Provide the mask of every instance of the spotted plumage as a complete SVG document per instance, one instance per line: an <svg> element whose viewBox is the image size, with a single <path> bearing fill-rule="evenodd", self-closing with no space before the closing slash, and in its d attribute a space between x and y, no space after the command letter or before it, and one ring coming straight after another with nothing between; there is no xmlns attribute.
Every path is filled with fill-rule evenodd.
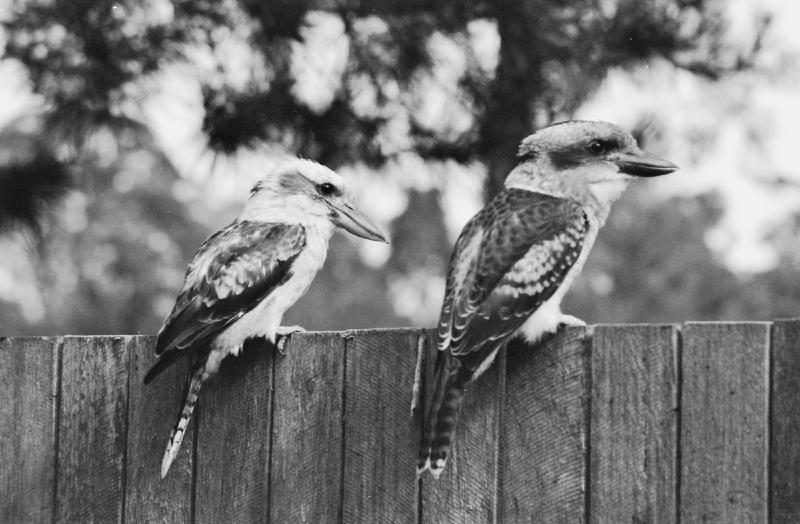
<svg viewBox="0 0 800 524"><path fill-rule="evenodd" d="M157 360L145 377L145 383L149 383L168 366L183 356L189 359L191 369L184 396L184 402L169 440L162 464L161 475L165 476L179 449L203 382L215 374L225 357L239 354L246 339L262 336L274 344L278 335L301 329L280 327L283 314L307 289L326 258L329 238L336 226L367 239L385 241L379 231L352 204L346 183L334 172L316 163L305 160L294 160L282 164L255 185L239 218L207 240L200 248L189 265L183 285L172 311L158 334L156 345Z"/></svg>
<svg viewBox="0 0 800 524"><path fill-rule="evenodd" d="M438 329L439 356L437 360L432 398L421 436L418 461L419 473L429 469L437 477L443 470L453 438L458 411L468 385L490 366L498 350L514 335L520 335L530 342L535 342L546 333L555 331L559 324L583 322L560 312L560 300L582 267L614 200L622 193L632 176L654 176L675 170L674 165L641 152L629 134L610 123L573 121L545 128L525 139L520 146L519 164L507 177L504 189L467 223L457 241L451 259Z"/></svg>
<svg viewBox="0 0 800 524"><path fill-rule="evenodd" d="M466 225L455 247L438 329L440 349L449 348L451 354L462 356L464 364L474 370L499 341L517 329L531 313L554 293L560 280L579 256L588 224L584 213L578 203L527 190L509 188L496 197ZM465 246L475 246L471 249L461 249Z"/></svg>

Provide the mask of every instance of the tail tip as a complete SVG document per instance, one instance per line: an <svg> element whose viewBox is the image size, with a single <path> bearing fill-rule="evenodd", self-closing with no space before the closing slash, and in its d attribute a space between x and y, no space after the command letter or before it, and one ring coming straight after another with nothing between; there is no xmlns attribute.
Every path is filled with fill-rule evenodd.
<svg viewBox="0 0 800 524"><path fill-rule="evenodd" d="M423 462L421 459L418 463L417 468L417 478L421 478L425 471L430 469L430 462L429 458L426 458Z"/></svg>
<svg viewBox="0 0 800 524"><path fill-rule="evenodd" d="M166 451L162 460L160 474L160 475L163 480L166 476L177 454L178 448L179 446L174 445L173 441L171 439Z"/></svg>
<svg viewBox="0 0 800 524"><path fill-rule="evenodd" d="M446 461L442 458L438 459L429 466L429 469L433 477L438 480L442 473L443 473Z"/></svg>
<svg viewBox="0 0 800 524"><path fill-rule="evenodd" d="M417 476L418 478L422 476L426 470L430 471L431 475L437 480L439 479L444 470L446 459L441 458L432 463L430 457L427 457L425 461L420 463L417 468Z"/></svg>
<svg viewBox="0 0 800 524"><path fill-rule="evenodd" d="M172 462L172 459L167 455L166 454L162 461L160 473L160 477L163 479L165 478L168 472Z"/></svg>

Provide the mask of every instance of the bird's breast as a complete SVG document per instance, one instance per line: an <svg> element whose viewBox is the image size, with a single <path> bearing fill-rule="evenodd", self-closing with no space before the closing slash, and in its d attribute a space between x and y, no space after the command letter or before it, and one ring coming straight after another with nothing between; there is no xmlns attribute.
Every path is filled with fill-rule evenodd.
<svg viewBox="0 0 800 524"><path fill-rule="evenodd" d="M583 239L583 245L577 259L562 279L553 295L535 311L531 315L517 331L528 341L532 343L540 339L544 334L553 332L557 330L561 314L560 304L565 294L581 270L596 239L600 224L591 212L588 216L589 227ZM539 285L535 282L530 285Z"/></svg>

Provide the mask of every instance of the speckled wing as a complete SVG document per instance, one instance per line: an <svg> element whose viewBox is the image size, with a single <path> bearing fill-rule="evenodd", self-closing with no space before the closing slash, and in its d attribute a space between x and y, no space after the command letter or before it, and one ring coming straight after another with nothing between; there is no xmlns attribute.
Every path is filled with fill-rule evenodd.
<svg viewBox="0 0 800 524"><path fill-rule="evenodd" d="M579 257L589 225L582 207L573 201L521 189L507 189L498 195L466 225L457 243L451 260L438 332L439 349L449 349L469 368L474 369L506 338L519 328L532 313L555 293L566 274Z"/></svg>
<svg viewBox="0 0 800 524"><path fill-rule="evenodd" d="M193 351L207 352L214 337L249 311L291 276L293 263L306 244L305 230L301 225L269 224L251 221L236 221L208 239L197 252L188 268L182 290L171 313L159 333L156 345L156 354L160 357L144 379L146 384L176 359Z"/></svg>

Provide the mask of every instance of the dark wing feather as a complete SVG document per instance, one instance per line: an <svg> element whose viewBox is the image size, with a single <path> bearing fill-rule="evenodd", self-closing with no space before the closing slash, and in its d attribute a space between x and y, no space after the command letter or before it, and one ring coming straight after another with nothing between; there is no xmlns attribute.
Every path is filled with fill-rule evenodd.
<svg viewBox="0 0 800 524"><path fill-rule="evenodd" d="M578 203L544 194L517 189L510 189L502 192L468 223L457 242L451 262L439 326L440 350L449 347L452 354L463 357L461 361L471 368L477 367L503 340L517 329L543 303L551 297L580 254L588 225L584 211Z"/></svg>
<svg viewBox="0 0 800 524"><path fill-rule="evenodd" d="M192 351L207 351L214 337L254 307L271 292L290 277L293 262L305 246L306 236L302 225L268 224L249 221L236 221L208 239L198 251L187 271L184 286L171 313L159 333L156 345L156 354L160 357L145 378L146 384L171 363Z"/></svg>

